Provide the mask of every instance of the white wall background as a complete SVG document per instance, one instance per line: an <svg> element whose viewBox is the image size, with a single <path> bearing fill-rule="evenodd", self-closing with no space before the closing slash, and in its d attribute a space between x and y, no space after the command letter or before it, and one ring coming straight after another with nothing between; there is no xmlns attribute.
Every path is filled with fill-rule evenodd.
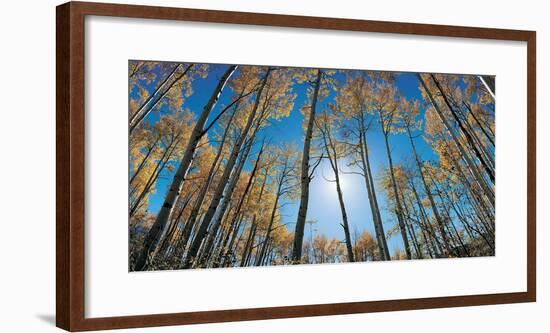
<svg viewBox="0 0 550 333"><path fill-rule="evenodd" d="M0 332L54 332L55 304L55 6L60 2L52 0L31 1L3 2L0 11L0 96L2 96L0 124L0 144L2 152L0 162L0 264L1 268L0 279ZM550 106L550 102L543 94L550 89L550 23L543 1L473 1L467 0L445 3L438 1L393 1L363 2L348 0L268 0L260 1L233 0L145 1L132 1L141 4L337 17L536 30L538 34L538 181L538 302L533 304L521 304L308 318L144 329L140 332L255 332L306 331L329 332L348 330L448 332L482 331L493 332L547 332L550 328L550 290L543 266L544 256L550 246L544 243L545 231L544 221L549 218L550 210L544 207L550 195L545 187L550 186L550 178L542 172L550 167L550 135L543 132L550 123L550 116L545 112Z"/></svg>

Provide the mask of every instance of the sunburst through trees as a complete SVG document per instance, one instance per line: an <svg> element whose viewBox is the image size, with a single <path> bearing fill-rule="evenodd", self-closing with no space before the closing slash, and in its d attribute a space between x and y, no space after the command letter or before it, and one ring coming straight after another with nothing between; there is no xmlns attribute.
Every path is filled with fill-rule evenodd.
<svg viewBox="0 0 550 333"><path fill-rule="evenodd" d="M495 78L490 76L413 73L261 66L129 61L129 204L129 267L131 271L311 264L489 256L495 252Z"/></svg>

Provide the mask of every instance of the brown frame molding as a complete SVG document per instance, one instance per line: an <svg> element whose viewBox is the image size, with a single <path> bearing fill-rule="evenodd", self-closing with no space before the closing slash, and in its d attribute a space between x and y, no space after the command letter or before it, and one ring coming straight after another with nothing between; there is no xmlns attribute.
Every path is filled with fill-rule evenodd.
<svg viewBox="0 0 550 333"><path fill-rule="evenodd" d="M56 326L69 331L78 331L237 321L375 312L527 302L536 302L536 32L498 29L375 21L221 11L130 5L75 2L69 2L56 8L56 207ZM269 26L389 33L416 35L522 41L527 42L527 164L527 292L427 298L259 308L98 318L84 318L84 194L84 171L85 165L84 144L84 19L86 15L107 16Z"/></svg>

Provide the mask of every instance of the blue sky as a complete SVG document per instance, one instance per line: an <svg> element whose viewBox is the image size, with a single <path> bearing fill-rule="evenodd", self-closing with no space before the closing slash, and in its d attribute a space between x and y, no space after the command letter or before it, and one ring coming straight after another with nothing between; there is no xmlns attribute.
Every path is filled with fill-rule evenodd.
<svg viewBox="0 0 550 333"><path fill-rule="evenodd" d="M344 236L341 224L341 214L334 182L330 182L324 179L333 179L333 173L327 160L319 166L310 187L310 198L307 219L318 222L313 226L314 234L324 234L330 238L335 237L343 241ZM341 174L342 186L351 232L357 231L358 235L365 229L374 235L374 227L364 180L361 176L353 174ZM306 85L295 85L294 90L297 96L289 117L274 121L262 133L271 139L271 143L294 142L300 151L303 144L302 116L300 109L306 102ZM223 72L227 69L227 65L210 65L208 78L198 78L193 83L194 93L184 101L183 106L196 113L201 111ZM388 162L383 139L378 123L374 123L367 137L370 150L370 156L374 176L377 176L382 168L387 168ZM415 73L398 73L396 84L401 94L408 98L420 99L419 83ZM390 135L390 145L395 164L405 159L409 160L412 153L410 144L405 134ZM148 211L153 214L157 212L163 201L167 186L171 182L173 174L165 173L157 183L156 192L150 198ZM282 210L282 223L288 223L288 228L293 232L299 202L286 202ZM377 193L386 232L395 225L395 216L386 210L386 198L377 186ZM418 153L423 159L436 159L435 155L419 136L416 140ZM221 97L211 115L216 115L223 106L229 104L231 94L227 90ZM387 241L391 253L396 249L402 249L402 238L396 234ZM155 122L158 118L159 112L149 114L145 121ZM305 234L307 240L310 236L310 228L308 224ZM319 104L319 108L323 108L330 97ZM419 117L423 118L425 110L421 108ZM337 79L343 79L343 75L336 75ZM344 170L346 163L341 163ZM252 168L249 164L245 168Z"/></svg>

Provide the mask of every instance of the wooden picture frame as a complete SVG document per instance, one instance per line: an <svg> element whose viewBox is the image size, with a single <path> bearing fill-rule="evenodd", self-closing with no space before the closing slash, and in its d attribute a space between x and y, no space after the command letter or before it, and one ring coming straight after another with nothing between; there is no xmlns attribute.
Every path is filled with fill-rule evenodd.
<svg viewBox="0 0 550 333"><path fill-rule="evenodd" d="M56 211L56 323L58 327L71 331L78 331L237 321L391 311L528 302L536 301L536 76L536 32L526 31L420 24L265 14L129 5L70 2L57 7L56 48L56 127ZM85 204L84 172L86 165L84 149L85 144L84 63L85 59L84 18L88 15L250 25L384 33L513 41L527 42L527 144L527 271L527 291L523 292L394 300L242 309L97 318L85 318L84 281L85 248L84 244Z"/></svg>

